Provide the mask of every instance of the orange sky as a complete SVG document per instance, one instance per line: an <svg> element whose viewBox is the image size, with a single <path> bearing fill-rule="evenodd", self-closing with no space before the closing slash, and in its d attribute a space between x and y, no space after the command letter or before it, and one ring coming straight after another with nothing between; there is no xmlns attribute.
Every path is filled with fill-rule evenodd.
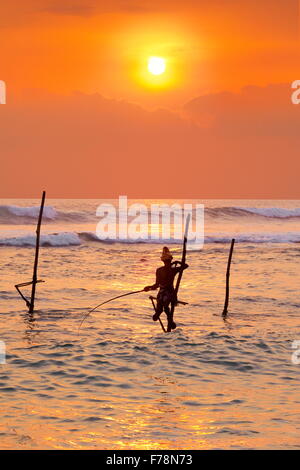
<svg viewBox="0 0 300 470"><path fill-rule="evenodd" d="M7 87L7 104L0 106L0 146L2 165L1 197L35 197L43 186L54 197L109 197L124 193L134 197L300 197L299 182L294 181L298 163L299 109L290 103L290 83L299 78L299 31L298 0L265 0L261 2L250 0L113 0L106 2L91 0L12 0L0 6L1 80L5 80ZM158 55L167 58L167 73L158 87L147 74L146 67L148 55ZM186 164L186 181L174 190L174 180L166 182L160 170L177 180L178 163L174 164L174 158ZM95 175L103 175L107 177L102 181Z"/></svg>

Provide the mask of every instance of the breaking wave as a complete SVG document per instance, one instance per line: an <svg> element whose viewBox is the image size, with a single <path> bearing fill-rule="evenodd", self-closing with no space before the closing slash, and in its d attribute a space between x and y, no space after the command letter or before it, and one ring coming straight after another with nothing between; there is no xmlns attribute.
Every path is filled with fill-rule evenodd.
<svg viewBox="0 0 300 470"><path fill-rule="evenodd" d="M36 224L39 215L40 207L38 206L26 207L22 207L11 205L0 205L0 224L22 225L29 224ZM72 222L77 223L82 222L86 222L92 219L93 215L90 215L86 212L75 211L69 212L58 211L51 206L45 206L43 212L43 223L52 222Z"/></svg>
<svg viewBox="0 0 300 470"><path fill-rule="evenodd" d="M97 237L96 233L92 232L61 232L50 234L42 234L40 241L41 246L47 247L59 247L76 246L91 242L109 244L119 243L128 245L145 243L143 244L182 244L182 240L170 239L166 240L162 239L153 240L149 239L127 240L122 240L117 238L113 239L102 240ZM252 244L261 243L300 243L300 232L268 233L257 232L259 233L239 234L210 234L205 237L205 243L230 243L233 237L239 243L248 243ZM35 234L16 237L9 237L0 239L0 246L31 247L35 246L36 239ZM193 245L190 241L190 248L193 249Z"/></svg>
<svg viewBox="0 0 300 470"><path fill-rule="evenodd" d="M215 219L224 218L251 217L262 217L270 219L279 219L300 218L300 208L289 209L276 207L270 208L262 208L254 207L250 208L235 206L225 207L205 208L205 215ZM0 205L0 224L10 224L14 225L21 224L35 224L38 218L40 206L28 207L22 207L11 205ZM100 220L96 215L96 207L94 213L82 210L65 212L56 210L53 206L45 206L43 214L43 222L60 222L73 223L96 222Z"/></svg>
<svg viewBox="0 0 300 470"><path fill-rule="evenodd" d="M39 213L40 207L36 206L32 207L22 207L11 205L0 205L0 222L8 224L33 223L37 220ZM45 206L43 213L43 220L55 220L57 216L57 212L54 208L50 206Z"/></svg>
<svg viewBox="0 0 300 470"><path fill-rule="evenodd" d="M224 235L225 234L213 234L205 236L204 243L227 243L231 242L232 238L235 238L236 242L243 243L300 243L300 232L267 233L263 232L259 232L255 233L243 233L237 234L233 233ZM132 244L136 243L155 244L182 244L182 239L163 239L153 240L149 239L129 240L112 239L108 240L100 240L94 232L82 232L77 235L83 240L88 241L107 243L119 243ZM192 241L191 246L192 248Z"/></svg>
<svg viewBox="0 0 300 470"><path fill-rule="evenodd" d="M206 214L212 217L233 217L258 216L268 218L282 219L300 217L300 208L291 209L272 207L274 208L250 208L240 207L225 207L209 208L205 209Z"/></svg>
<svg viewBox="0 0 300 470"><path fill-rule="evenodd" d="M40 246L58 247L73 246L80 245L81 241L77 233L69 232L63 232L59 233L55 233L47 235L41 235L40 242ZM0 239L0 246L30 247L34 247L36 242L36 235L27 235L25 236L15 237Z"/></svg>

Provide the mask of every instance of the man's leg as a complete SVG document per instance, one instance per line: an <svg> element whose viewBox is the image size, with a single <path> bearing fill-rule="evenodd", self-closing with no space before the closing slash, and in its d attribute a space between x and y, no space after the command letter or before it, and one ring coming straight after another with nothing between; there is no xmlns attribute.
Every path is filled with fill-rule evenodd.
<svg viewBox="0 0 300 470"><path fill-rule="evenodd" d="M161 298L158 294L156 307L155 309L155 313L152 318L153 318L153 321L157 321L159 318L159 317L163 311L163 303Z"/></svg>
<svg viewBox="0 0 300 470"><path fill-rule="evenodd" d="M175 329L177 325L176 324L173 320L173 314L171 314L171 311L169 305L171 304L169 304L164 307L164 310L167 316L168 322L168 326L167 331L169 331L169 332L173 329Z"/></svg>

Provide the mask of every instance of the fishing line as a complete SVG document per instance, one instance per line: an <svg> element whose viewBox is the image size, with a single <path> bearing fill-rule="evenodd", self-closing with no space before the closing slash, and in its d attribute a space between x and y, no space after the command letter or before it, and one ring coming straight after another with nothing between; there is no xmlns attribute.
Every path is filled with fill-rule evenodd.
<svg viewBox="0 0 300 470"><path fill-rule="evenodd" d="M94 311L98 308L103 305L119 298L143 292L144 290L143 288L142 290L136 291L131 292L116 296L117 297L112 298L101 303L89 311L83 318L78 329L78 333L83 323L88 316Z"/></svg>

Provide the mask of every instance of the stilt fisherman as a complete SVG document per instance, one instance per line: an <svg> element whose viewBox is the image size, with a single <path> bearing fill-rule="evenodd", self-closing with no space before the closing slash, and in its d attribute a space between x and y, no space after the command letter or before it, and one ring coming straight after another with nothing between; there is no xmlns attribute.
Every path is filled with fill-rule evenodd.
<svg viewBox="0 0 300 470"><path fill-rule="evenodd" d="M182 265L181 261L172 262L173 257L169 251L168 247L164 247L162 252L161 259L165 265L156 270L156 283L143 289L146 291L154 290L159 288L159 292L157 298L156 312L153 316L153 321L157 321L163 311L166 313L168 321L168 331L177 327L173 320L173 315L171 312L170 305L176 305L177 300L175 290L173 285L175 276L184 269L188 268L188 264Z"/></svg>

